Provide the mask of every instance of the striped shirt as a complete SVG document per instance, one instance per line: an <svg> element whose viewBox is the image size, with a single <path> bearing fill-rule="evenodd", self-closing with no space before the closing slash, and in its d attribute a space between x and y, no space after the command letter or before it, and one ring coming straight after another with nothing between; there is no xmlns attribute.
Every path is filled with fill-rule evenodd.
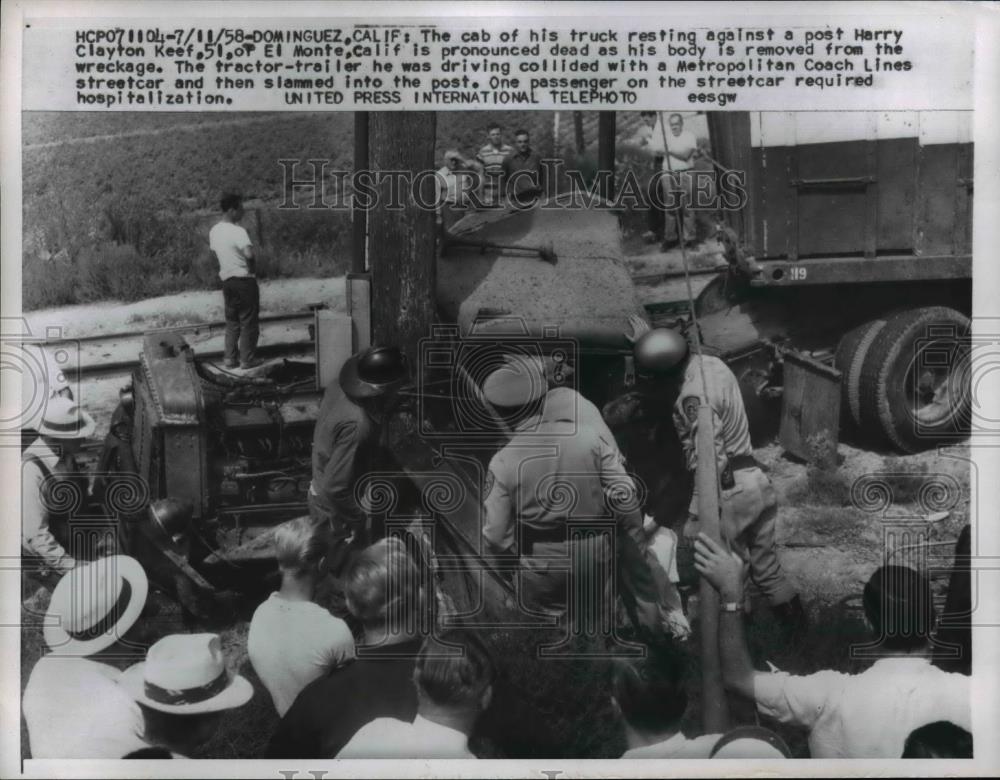
<svg viewBox="0 0 1000 780"><path fill-rule="evenodd" d="M491 143L486 143L478 152L476 158L482 165L484 170L483 179L483 191L484 199L488 202L494 202L499 198L504 159L509 155L513 154L514 150L510 145L503 143L497 148Z"/></svg>

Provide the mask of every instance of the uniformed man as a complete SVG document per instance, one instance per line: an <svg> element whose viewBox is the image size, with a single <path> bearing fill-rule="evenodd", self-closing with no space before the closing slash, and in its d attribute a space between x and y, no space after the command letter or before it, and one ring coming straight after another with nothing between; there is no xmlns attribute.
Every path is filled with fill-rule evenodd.
<svg viewBox="0 0 1000 780"><path fill-rule="evenodd" d="M689 470L694 474L700 454L697 449L697 418L703 390L702 373L705 377L707 401L712 410L714 449L720 483L720 517L722 534L744 558L749 558L751 575L760 589L765 593L776 615L791 629L803 629L806 622L806 615L800 599L784 575L774 547L777 506L774 488L753 455L746 413L737 379L723 361L713 356L691 354L686 338L675 331L661 327L638 334L634 344L636 370L654 384L659 384L668 397L676 393L673 418ZM697 536L699 498L695 484L683 535L689 538Z"/></svg>
<svg viewBox="0 0 1000 780"><path fill-rule="evenodd" d="M621 594L635 621L650 631L669 631L669 621L658 605L658 583L667 576L648 552L633 482L624 470L622 457L595 407L568 387L550 390L540 363L535 359L511 360L488 376L483 386L483 397L501 413L513 431L511 439L491 460L484 489L483 535L489 552L497 556L516 554L519 566L517 585L522 606L531 611L566 614L568 601L578 602L575 596L603 592L599 621L610 616L613 605L609 588L615 568L610 531L615 529L621 558Z"/></svg>
<svg viewBox="0 0 1000 780"><path fill-rule="evenodd" d="M52 575L61 576L75 567L77 555L92 557L93 550L71 549L67 523L73 512L82 510L87 500L87 485L82 479L74 457L84 440L93 435L96 425L92 417L70 398L57 396L49 399L37 427L38 437L22 454L22 550L26 561L31 562L25 569L35 573L43 583Z"/></svg>
<svg viewBox="0 0 1000 780"><path fill-rule="evenodd" d="M367 518L356 491L358 480L369 472L378 457L385 420L396 402L398 390L409 380L406 359L398 348L374 346L350 358L341 369L338 383L328 386L324 395L314 433L312 460L312 477L308 497L310 515L315 521L330 524L331 543L335 545L365 529Z"/></svg>

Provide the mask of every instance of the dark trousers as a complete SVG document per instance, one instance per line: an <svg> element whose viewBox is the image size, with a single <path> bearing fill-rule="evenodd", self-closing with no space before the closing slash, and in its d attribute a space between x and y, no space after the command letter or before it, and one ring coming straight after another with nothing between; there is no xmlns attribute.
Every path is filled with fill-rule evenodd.
<svg viewBox="0 0 1000 780"><path fill-rule="evenodd" d="M232 277L223 281L223 290L226 326L224 356L225 361L230 364L238 362L245 366L254 360L259 336L259 287L256 279L252 277Z"/></svg>

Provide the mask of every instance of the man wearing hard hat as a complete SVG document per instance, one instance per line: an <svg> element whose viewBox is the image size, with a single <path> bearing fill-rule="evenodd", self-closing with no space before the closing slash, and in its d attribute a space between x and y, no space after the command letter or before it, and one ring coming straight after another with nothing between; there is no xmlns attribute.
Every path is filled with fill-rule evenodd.
<svg viewBox="0 0 1000 780"><path fill-rule="evenodd" d="M648 379L653 387L660 385L668 397L677 392L673 412L673 421L682 445L688 468L694 474L700 454L697 450L697 417L705 383L704 395L712 410L715 457L717 462L720 486L720 526L724 537L745 558L749 558L751 576L767 597L776 615L790 630L802 630L808 621L801 600L785 576L774 547L777 504L774 488L753 455L746 412L737 378L721 359L713 356L692 354L686 339L674 330L663 328L651 329L633 323L635 334L633 351L637 373ZM690 502L684 535L690 539L698 535L699 500L696 484Z"/></svg>
<svg viewBox="0 0 1000 780"><path fill-rule="evenodd" d="M569 603L582 603L569 590L579 594L604 592L599 607L606 618L614 606L607 586L613 579L614 563L609 529L614 526L621 552L622 594L636 621L648 630L665 631L669 624L658 603L658 582L666 576L647 552L635 488L613 439L594 407L578 395L579 404L566 403L566 388L549 390L542 362L531 356L514 356L488 376L482 386L483 398L496 409L512 432L510 441L494 455L490 463L483 492L484 515L482 532L489 552L497 556L517 554L519 567L516 581L521 607L534 613L565 614ZM569 615L587 620L591 616Z"/></svg>

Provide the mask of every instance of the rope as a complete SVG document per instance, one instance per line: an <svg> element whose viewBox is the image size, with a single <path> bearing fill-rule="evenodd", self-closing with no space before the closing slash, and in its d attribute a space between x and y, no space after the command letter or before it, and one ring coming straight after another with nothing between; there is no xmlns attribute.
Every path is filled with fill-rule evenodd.
<svg viewBox="0 0 1000 780"><path fill-rule="evenodd" d="M680 209L674 209L675 228L680 239L680 245L689 309L693 325L693 347L698 360L702 383L700 404L708 406L707 391L707 377L705 372L700 335L700 324L697 316L691 282L691 277L684 238L682 221ZM666 162L668 173L673 181L673 172L664 124L663 111L658 114L664 149L664 158ZM713 438L715 433L713 424Z"/></svg>

